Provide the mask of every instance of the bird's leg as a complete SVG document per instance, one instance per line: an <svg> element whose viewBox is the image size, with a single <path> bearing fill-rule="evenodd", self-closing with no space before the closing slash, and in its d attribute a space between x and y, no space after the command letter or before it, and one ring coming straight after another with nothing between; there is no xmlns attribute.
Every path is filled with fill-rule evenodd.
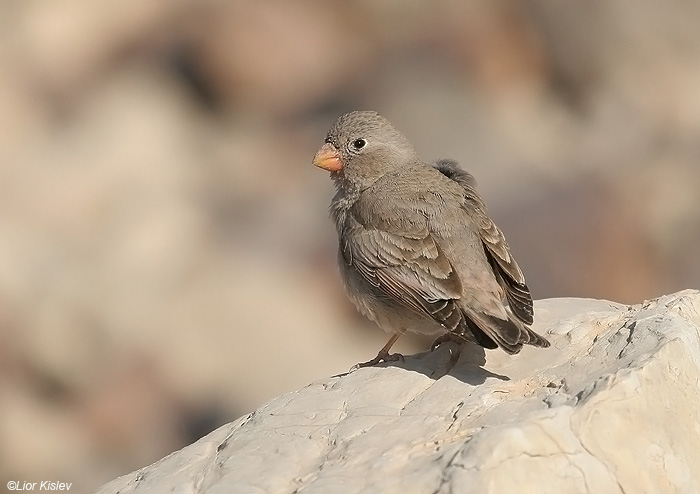
<svg viewBox="0 0 700 494"><path fill-rule="evenodd" d="M458 334L448 331L434 340L433 344L431 346L431 351L435 350L444 343L449 342L453 342L457 344L456 350L450 350L450 359L448 365L448 370L455 366L459 359L463 347L466 342L465 338Z"/></svg>
<svg viewBox="0 0 700 494"><path fill-rule="evenodd" d="M448 342L452 342L456 343L461 346L466 340L465 338L453 332L449 331L435 339L431 346L431 351L435 351L438 347L444 343Z"/></svg>
<svg viewBox="0 0 700 494"><path fill-rule="evenodd" d="M388 362L400 360L403 361L404 359L403 355L398 353L390 354L389 351L393 345L406 330L403 329L392 335L389 340L379 352L376 357L366 362L357 364L351 368L351 371L355 370L359 368L374 366L382 362Z"/></svg>

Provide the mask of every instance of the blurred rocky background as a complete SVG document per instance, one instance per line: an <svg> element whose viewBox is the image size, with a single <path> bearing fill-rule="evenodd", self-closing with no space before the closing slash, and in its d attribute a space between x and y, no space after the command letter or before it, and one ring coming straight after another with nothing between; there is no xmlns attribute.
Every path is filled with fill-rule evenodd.
<svg viewBox="0 0 700 494"><path fill-rule="evenodd" d="M475 175L493 216L505 232L536 297L592 297L632 303L700 284L700 29L700 4L649 2L438 1L138 0L0 0L0 479L71 481L79 493L155 460L284 392L373 357L387 337L357 314L344 297L335 266L335 233L326 213L333 188L326 174L310 163L335 117L351 109L377 109L408 135L424 158L455 157ZM396 348L407 353L427 349L427 342L405 339Z"/></svg>

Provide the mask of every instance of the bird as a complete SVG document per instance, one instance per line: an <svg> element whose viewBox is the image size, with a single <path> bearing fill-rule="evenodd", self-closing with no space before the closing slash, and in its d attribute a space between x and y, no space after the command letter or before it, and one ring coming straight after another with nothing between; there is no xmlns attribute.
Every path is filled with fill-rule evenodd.
<svg viewBox="0 0 700 494"><path fill-rule="evenodd" d="M340 116L329 129L323 144L313 158L313 165L329 171L336 190L329 211L338 235L338 266L347 295L359 311L392 336L373 359L356 365L353 369L404 359L401 354L390 352L392 346L406 331L437 336L432 349L448 341L475 343L487 349L500 348L510 354L517 354L523 346L548 347L550 341L530 329L534 316L532 294L503 234L488 215L485 203L477 192L475 178L452 160L423 161L407 138L386 119L373 111L354 111Z"/></svg>

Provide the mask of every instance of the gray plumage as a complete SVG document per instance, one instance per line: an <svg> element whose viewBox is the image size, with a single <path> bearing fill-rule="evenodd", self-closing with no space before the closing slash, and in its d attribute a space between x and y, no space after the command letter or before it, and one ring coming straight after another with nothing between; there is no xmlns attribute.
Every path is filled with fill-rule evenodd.
<svg viewBox="0 0 700 494"><path fill-rule="evenodd" d="M421 160L407 139L385 119L374 112L351 112L339 118L330 129L324 145L313 160L316 165L329 170L338 190L331 204L331 215L336 225L339 241L338 262L347 293L358 309L385 330L396 334L369 365L387 359L389 346L405 331L436 335L451 334L489 348L499 347L512 354L519 352L524 344L547 347L550 342L527 327L534 321L532 299L521 270L512 256L502 233L487 215L485 204L476 191L474 178L453 161L441 160L431 165Z"/></svg>

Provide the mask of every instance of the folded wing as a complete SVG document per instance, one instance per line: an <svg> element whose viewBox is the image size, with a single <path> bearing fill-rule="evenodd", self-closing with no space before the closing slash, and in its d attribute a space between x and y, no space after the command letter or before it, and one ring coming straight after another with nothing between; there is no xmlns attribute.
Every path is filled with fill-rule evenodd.
<svg viewBox="0 0 700 494"><path fill-rule="evenodd" d="M503 234L486 213L486 208L482 199L476 191L476 183L472 175L460 168L456 162L449 160L440 160L433 165L446 176L461 185L464 190L466 200L465 205L476 220L480 236L488 259L498 282L505 291L507 301L513 314L524 323L528 325L533 324L533 303L529 288L526 284L523 273L512 255Z"/></svg>

